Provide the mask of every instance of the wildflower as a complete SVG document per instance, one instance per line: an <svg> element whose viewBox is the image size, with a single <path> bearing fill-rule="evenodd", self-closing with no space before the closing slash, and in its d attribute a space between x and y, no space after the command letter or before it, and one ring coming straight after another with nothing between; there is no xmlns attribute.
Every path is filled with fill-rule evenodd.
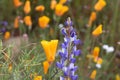
<svg viewBox="0 0 120 80"><path fill-rule="evenodd" d="M60 0L59 3L59 4L63 4L67 2L67 0Z"/></svg>
<svg viewBox="0 0 120 80"><path fill-rule="evenodd" d="M119 74L116 74L116 80L120 80L120 78Z"/></svg>
<svg viewBox="0 0 120 80"><path fill-rule="evenodd" d="M24 9L25 14L31 13L30 12L31 10L30 1L28 0L25 2Z"/></svg>
<svg viewBox="0 0 120 80"><path fill-rule="evenodd" d="M59 24L59 27L60 29L63 28L64 25L63 24Z"/></svg>
<svg viewBox="0 0 120 80"><path fill-rule="evenodd" d="M55 0L51 0L50 8L53 10L55 7L57 3L57 1Z"/></svg>
<svg viewBox="0 0 120 80"><path fill-rule="evenodd" d="M68 7L61 4L57 4L55 8L55 13L57 16L61 16L70 9Z"/></svg>
<svg viewBox="0 0 120 80"><path fill-rule="evenodd" d="M105 0L97 0L99 1L95 4L94 9L97 11L101 11L106 5L106 4Z"/></svg>
<svg viewBox="0 0 120 80"><path fill-rule="evenodd" d="M103 49L107 49L109 46L105 44L105 45L102 46Z"/></svg>
<svg viewBox="0 0 120 80"><path fill-rule="evenodd" d="M102 24L100 24L92 33L93 36L99 36L102 32Z"/></svg>
<svg viewBox="0 0 120 80"><path fill-rule="evenodd" d="M66 27L62 28L61 30L62 34L66 37L64 37L64 41L61 45L62 48L60 52L59 53L61 60L60 58L60 62L57 62L56 65L59 69L61 69L64 75L60 77L60 80L76 80L78 79L78 75L75 75L75 71L76 71L78 67L73 64L76 62L76 58L73 57L75 56L79 56L81 52L81 51L77 49L77 45L80 44L80 40L78 39L77 38L76 32L75 31L72 26L73 23L72 22L69 17L68 19L65 23Z"/></svg>
<svg viewBox="0 0 120 80"><path fill-rule="evenodd" d="M32 26L32 24L31 17L29 16L25 16L24 21L24 23L28 26Z"/></svg>
<svg viewBox="0 0 120 80"><path fill-rule="evenodd" d="M90 76L90 78L94 80L96 76L97 71L95 70L93 70Z"/></svg>
<svg viewBox="0 0 120 80"><path fill-rule="evenodd" d="M91 26L92 24L96 19L96 12L92 12L90 16L88 25Z"/></svg>
<svg viewBox="0 0 120 80"><path fill-rule="evenodd" d="M103 45L103 49L107 52L105 53L110 53L114 51L114 47L112 46L109 47L108 45Z"/></svg>
<svg viewBox="0 0 120 80"><path fill-rule="evenodd" d="M102 64L103 61L102 58L98 58L97 60L96 58L97 64Z"/></svg>
<svg viewBox="0 0 120 80"><path fill-rule="evenodd" d="M38 22L40 27L44 29L45 28L46 28L50 20L49 17L46 16L42 16L41 18L40 16Z"/></svg>
<svg viewBox="0 0 120 80"><path fill-rule="evenodd" d="M99 70L101 68L101 64L96 64L96 66Z"/></svg>
<svg viewBox="0 0 120 80"><path fill-rule="evenodd" d="M99 47L95 47L93 51L93 55L94 59L98 58L100 50L100 48Z"/></svg>
<svg viewBox="0 0 120 80"><path fill-rule="evenodd" d="M46 8L42 5L40 5L36 7L35 10L38 11L44 11L45 9Z"/></svg>
<svg viewBox="0 0 120 80"><path fill-rule="evenodd" d="M19 26L19 18L17 16L14 21L14 28L18 28Z"/></svg>
<svg viewBox="0 0 120 80"><path fill-rule="evenodd" d="M4 35L4 39L6 40L10 38L10 32L6 31Z"/></svg>
<svg viewBox="0 0 120 80"><path fill-rule="evenodd" d="M36 76L35 75L34 80L42 80L42 76Z"/></svg>
<svg viewBox="0 0 120 80"><path fill-rule="evenodd" d="M55 60L55 56L58 43L58 40L54 40L48 41L42 40L44 41L41 41L42 46L45 52L47 59L48 62L53 62Z"/></svg>
<svg viewBox="0 0 120 80"><path fill-rule="evenodd" d="M48 61L44 61L43 64L44 70L44 74L47 74L49 67L50 66Z"/></svg>
<svg viewBox="0 0 120 80"><path fill-rule="evenodd" d="M20 2L20 0L13 0L14 6L17 7L21 6L21 5L24 3Z"/></svg>

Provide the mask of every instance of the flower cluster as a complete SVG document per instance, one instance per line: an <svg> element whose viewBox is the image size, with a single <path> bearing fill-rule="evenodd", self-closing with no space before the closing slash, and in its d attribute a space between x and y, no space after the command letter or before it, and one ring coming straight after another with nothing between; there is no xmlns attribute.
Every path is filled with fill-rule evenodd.
<svg viewBox="0 0 120 80"><path fill-rule="evenodd" d="M76 71L78 67L73 64L77 61L76 60L75 56L79 56L81 52L81 51L77 49L77 45L80 44L80 40L78 38L77 40L77 35L74 28L73 27L73 23L70 19L69 17L68 19L65 23L65 26L67 27L62 28L61 31L64 36L64 41L61 45L62 48L60 52L59 53L59 54L61 58L60 62L58 62L57 61L56 66L63 71L64 75L60 77L60 80L67 80L65 79L70 80L78 80L78 75L75 75L75 71Z"/></svg>

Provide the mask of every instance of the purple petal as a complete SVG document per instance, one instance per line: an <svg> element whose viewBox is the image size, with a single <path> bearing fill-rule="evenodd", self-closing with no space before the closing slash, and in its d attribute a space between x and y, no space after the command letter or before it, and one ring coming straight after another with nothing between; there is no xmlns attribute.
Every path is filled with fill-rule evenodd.
<svg viewBox="0 0 120 80"><path fill-rule="evenodd" d="M61 68L62 70L63 66L61 63L57 62L56 65L60 70Z"/></svg>
<svg viewBox="0 0 120 80"><path fill-rule="evenodd" d="M74 80L78 80L78 75L75 75L70 77L72 78L70 79Z"/></svg>
<svg viewBox="0 0 120 80"><path fill-rule="evenodd" d="M81 50L76 50L74 53L75 56L79 56L81 54Z"/></svg>
<svg viewBox="0 0 120 80"><path fill-rule="evenodd" d="M82 42L78 39L76 40L74 40L74 44L77 45L81 43Z"/></svg>
<svg viewBox="0 0 120 80"><path fill-rule="evenodd" d="M61 32L63 35L67 35L67 33L65 29L63 28L61 31Z"/></svg>
<svg viewBox="0 0 120 80"><path fill-rule="evenodd" d="M73 37L75 36L75 32L71 32L70 36L71 34L71 37Z"/></svg>
<svg viewBox="0 0 120 80"><path fill-rule="evenodd" d="M72 63L75 63L77 61L75 60L77 59L74 58L70 59L71 64Z"/></svg>
<svg viewBox="0 0 120 80"><path fill-rule="evenodd" d="M61 45L62 48L66 48L66 46L63 42Z"/></svg>

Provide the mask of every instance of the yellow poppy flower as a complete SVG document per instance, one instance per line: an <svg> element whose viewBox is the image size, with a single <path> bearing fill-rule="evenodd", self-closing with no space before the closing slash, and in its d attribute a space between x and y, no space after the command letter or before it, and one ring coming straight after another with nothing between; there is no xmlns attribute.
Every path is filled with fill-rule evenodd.
<svg viewBox="0 0 120 80"><path fill-rule="evenodd" d="M93 36L99 36L102 32L102 24L100 24L92 33Z"/></svg>
<svg viewBox="0 0 120 80"><path fill-rule="evenodd" d="M94 58L94 62L98 64L102 64L103 60L102 58Z"/></svg>
<svg viewBox="0 0 120 80"><path fill-rule="evenodd" d="M48 61L45 61L43 62L44 74L47 74L49 67L50 66Z"/></svg>
<svg viewBox="0 0 120 80"><path fill-rule="evenodd" d="M32 24L31 17L29 16L25 16L24 21L27 26L32 26Z"/></svg>
<svg viewBox="0 0 120 80"><path fill-rule="evenodd" d="M91 26L92 24L96 19L96 12L93 11L90 16L88 25Z"/></svg>
<svg viewBox="0 0 120 80"><path fill-rule="evenodd" d="M94 9L97 11L101 11L106 5L106 4L105 0L97 0L99 1L95 4Z"/></svg>
<svg viewBox="0 0 120 80"><path fill-rule="evenodd" d="M59 3L59 4L63 4L67 2L67 0L60 0Z"/></svg>
<svg viewBox="0 0 120 80"><path fill-rule="evenodd" d="M25 2L24 9L25 14L31 13L30 12L31 10L30 1L28 0Z"/></svg>
<svg viewBox="0 0 120 80"><path fill-rule="evenodd" d="M57 4L55 8L55 13L57 16L61 16L70 9L68 7L61 4Z"/></svg>
<svg viewBox="0 0 120 80"><path fill-rule="evenodd" d="M93 55L94 59L97 58L98 58L100 50L100 48L99 47L95 47L93 51Z"/></svg>
<svg viewBox="0 0 120 80"><path fill-rule="evenodd" d="M6 40L10 38L10 32L6 31L8 32L5 32L4 37L5 41Z"/></svg>
<svg viewBox="0 0 120 80"><path fill-rule="evenodd" d="M45 16L41 16L43 17L39 17L38 23L41 28L43 28L43 29L47 27L50 20L49 17Z"/></svg>
<svg viewBox="0 0 120 80"><path fill-rule="evenodd" d="M50 8L53 10L55 7L57 3L57 1L55 0L51 0Z"/></svg>
<svg viewBox="0 0 120 80"><path fill-rule="evenodd" d="M90 76L90 78L94 80L96 76L97 71L95 70L93 70Z"/></svg>
<svg viewBox="0 0 120 80"><path fill-rule="evenodd" d="M58 43L58 40L54 40L48 41L42 40L44 41L41 41L42 46L45 52L47 59L48 62L53 62L55 60L55 56Z"/></svg>
<svg viewBox="0 0 120 80"><path fill-rule="evenodd" d="M46 8L42 5L40 5L36 7L35 10L38 11L44 11L45 9Z"/></svg>
<svg viewBox="0 0 120 80"><path fill-rule="evenodd" d="M17 16L14 21L14 28L18 28L19 26L19 18Z"/></svg>
<svg viewBox="0 0 120 80"><path fill-rule="evenodd" d="M120 80L120 78L119 74L116 74L116 80Z"/></svg>
<svg viewBox="0 0 120 80"><path fill-rule="evenodd" d="M42 76L36 76L35 75L34 80L42 80Z"/></svg>
<svg viewBox="0 0 120 80"><path fill-rule="evenodd" d="M22 5L24 3L20 2L20 0L13 0L13 3L16 8Z"/></svg>

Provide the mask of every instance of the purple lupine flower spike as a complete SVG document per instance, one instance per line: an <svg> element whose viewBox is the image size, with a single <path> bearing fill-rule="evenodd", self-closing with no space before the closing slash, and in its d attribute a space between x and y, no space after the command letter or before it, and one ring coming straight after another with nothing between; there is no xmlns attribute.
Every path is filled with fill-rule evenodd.
<svg viewBox="0 0 120 80"><path fill-rule="evenodd" d="M81 42L78 38L77 40L77 35L74 28L73 27L73 23L69 17L68 19L65 23L65 28L64 26L61 30L61 32L64 36L64 41L61 45L61 49L62 48L60 52L59 53L61 60L60 58L60 62L57 62L56 65L58 68L62 70L63 74L64 75L60 77L60 80L78 80L78 75L75 75L75 71L76 71L78 67L73 64L77 61L76 60L75 56L79 56L81 53L81 51L77 49L77 45L81 43Z"/></svg>

